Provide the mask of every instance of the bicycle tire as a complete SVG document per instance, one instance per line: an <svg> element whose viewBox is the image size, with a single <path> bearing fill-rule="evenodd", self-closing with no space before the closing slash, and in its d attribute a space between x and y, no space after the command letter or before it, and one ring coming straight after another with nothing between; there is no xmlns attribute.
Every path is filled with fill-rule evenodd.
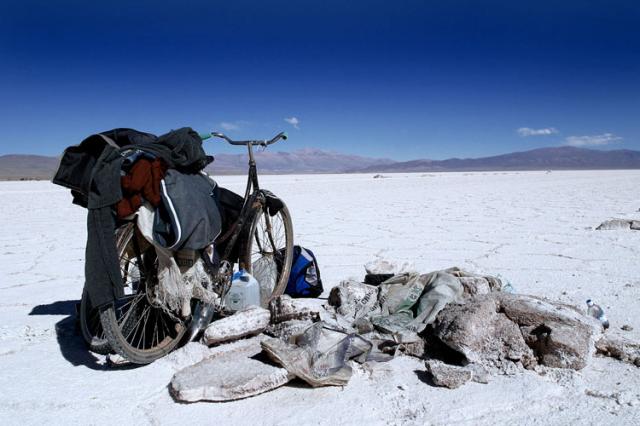
<svg viewBox="0 0 640 426"><path fill-rule="evenodd" d="M157 265L154 259L155 251L137 231L132 223L117 230L117 246L125 287L130 286L132 293L105 307L100 312L101 323L111 349L130 362L137 364L148 364L171 352L181 341L187 330L186 322L168 314L160 307L154 306L150 303L146 294L148 286L153 285L154 276L157 276ZM137 262L141 260L144 264L137 266L138 281L127 282L130 276L134 276L135 269L130 269L133 259Z"/></svg>
<svg viewBox="0 0 640 426"><path fill-rule="evenodd" d="M266 206L254 215L243 245L241 249L240 264L244 265L245 269L251 274L261 283L261 277L254 274L257 260L261 258L271 258L269 261L277 263L277 277L271 294L264 298L261 293L261 304L264 308L268 307L268 303L274 298L283 294L286 288L290 272L293 255L293 227L290 214L287 208L283 201L283 206L274 216L270 216L267 210ZM267 231L260 229L262 224L268 223L267 218L271 221L280 221L282 225L282 235L285 239L284 244L279 244L272 239L276 245L283 245L275 248L271 242L268 250L262 250L259 243L264 240L263 236L268 236ZM282 256L277 254L283 252Z"/></svg>
<svg viewBox="0 0 640 426"><path fill-rule="evenodd" d="M109 354L112 350L103 330L100 318L100 311L92 306L86 290L83 290L80 306L80 327L82 335L90 351L100 354L105 355Z"/></svg>

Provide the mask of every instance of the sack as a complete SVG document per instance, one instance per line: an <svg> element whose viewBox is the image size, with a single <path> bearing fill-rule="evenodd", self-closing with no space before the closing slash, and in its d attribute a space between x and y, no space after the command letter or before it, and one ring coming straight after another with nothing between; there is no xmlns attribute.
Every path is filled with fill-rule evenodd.
<svg viewBox="0 0 640 426"><path fill-rule="evenodd" d="M323 288L319 269L316 258L311 250L296 245L293 248L293 256L291 270L285 293L293 297L317 297L322 294Z"/></svg>
<svg viewBox="0 0 640 426"><path fill-rule="evenodd" d="M221 233L218 237L215 242L217 252L222 256L226 253L227 246L231 237L234 224L238 221L244 202L243 197L225 188L216 185L214 192L214 199L216 202L220 213L222 225ZM236 243L228 255L230 261L237 262L242 244Z"/></svg>
<svg viewBox="0 0 640 426"><path fill-rule="evenodd" d="M213 197L214 190L217 185L214 181L202 174L183 174L171 168L161 182L161 205L157 208L153 226L153 240L161 246L174 251L185 249L198 250L209 246L221 232L221 219L219 210Z"/></svg>

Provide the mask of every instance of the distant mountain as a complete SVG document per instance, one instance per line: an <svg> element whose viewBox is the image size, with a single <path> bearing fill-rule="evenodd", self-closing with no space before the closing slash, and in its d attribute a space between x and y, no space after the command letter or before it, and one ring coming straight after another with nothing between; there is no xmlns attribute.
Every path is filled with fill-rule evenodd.
<svg viewBox="0 0 640 426"><path fill-rule="evenodd" d="M640 151L624 150L605 151L571 147L554 147L474 159L420 160L397 162L390 160L343 154L315 149L306 149L289 152L256 152L259 173L281 174L306 173L356 173L455 171L526 170L544 170L548 169L563 170L598 169L640 169ZM58 166L58 158L32 155L0 155L0 180L37 179L50 179ZM235 154L217 154L214 162L206 170L214 175L247 173L247 155Z"/></svg>
<svg viewBox="0 0 640 426"><path fill-rule="evenodd" d="M342 173L352 169L366 167L381 166L393 163L393 160L372 158L314 149L304 149L291 152L276 152L256 150L255 156L258 166L259 173L267 173L271 174L282 173ZM58 166L59 158L53 157L30 155L6 155L0 157L0 180L41 179L50 179ZM244 154L217 154L213 163L205 169L212 174L243 174L247 172L248 166L248 156Z"/></svg>
<svg viewBox="0 0 640 426"><path fill-rule="evenodd" d="M36 155L5 155L0 157L0 180L40 179L51 179L53 174L58 166L59 159L55 157L42 156Z"/></svg>
<svg viewBox="0 0 640 426"><path fill-rule="evenodd" d="M394 160L372 158L354 155L350 155L316 149L304 149L291 152L276 152L256 150L255 156L259 172L264 173L342 173L355 169L371 167L381 167L392 164ZM215 161L206 169L213 174L234 174L247 172L248 166L248 156L239 154L215 154Z"/></svg>
<svg viewBox="0 0 640 426"><path fill-rule="evenodd" d="M461 159L455 158L444 160L415 160L384 165L376 165L360 168L353 168L350 172L414 172L437 171L477 171L510 170L544 170L548 169L563 170L598 169L640 169L640 151L624 150L617 150L605 151L565 146L561 147L543 148L495 156L471 159Z"/></svg>

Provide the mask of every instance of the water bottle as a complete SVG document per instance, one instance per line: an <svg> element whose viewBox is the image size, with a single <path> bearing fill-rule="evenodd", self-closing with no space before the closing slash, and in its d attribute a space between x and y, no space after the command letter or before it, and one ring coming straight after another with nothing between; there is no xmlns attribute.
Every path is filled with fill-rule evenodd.
<svg viewBox="0 0 640 426"><path fill-rule="evenodd" d="M238 311L252 305L255 306L260 306L260 287L258 281L244 269L241 269L233 274L230 288L225 298L225 306L232 311Z"/></svg>
<svg viewBox="0 0 640 426"><path fill-rule="evenodd" d="M586 312L591 316L595 318L600 321L604 328L605 329L609 328L609 322L605 314L603 309L598 305L594 303L590 298L586 302L588 307Z"/></svg>

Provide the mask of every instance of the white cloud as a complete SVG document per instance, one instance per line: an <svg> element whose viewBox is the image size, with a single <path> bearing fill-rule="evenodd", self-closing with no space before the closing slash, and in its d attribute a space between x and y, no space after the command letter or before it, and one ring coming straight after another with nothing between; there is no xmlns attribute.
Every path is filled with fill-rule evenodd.
<svg viewBox="0 0 640 426"><path fill-rule="evenodd" d="M297 117L288 117L290 118L285 118L284 121L288 123L294 127L295 129L299 129L299 125L300 121Z"/></svg>
<svg viewBox="0 0 640 426"><path fill-rule="evenodd" d="M522 137L535 136L546 136L558 133L558 130L552 127L548 128L534 129L526 127L522 127L517 129L517 133Z"/></svg>
<svg viewBox="0 0 640 426"><path fill-rule="evenodd" d="M606 145L622 141L622 138L610 133L605 133L600 135L580 136L568 136L565 140L566 144L572 146L578 147L587 146L595 146Z"/></svg>
<svg viewBox="0 0 640 426"><path fill-rule="evenodd" d="M233 131L241 129L239 123L229 122L222 122L218 124L223 130L228 131Z"/></svg>

